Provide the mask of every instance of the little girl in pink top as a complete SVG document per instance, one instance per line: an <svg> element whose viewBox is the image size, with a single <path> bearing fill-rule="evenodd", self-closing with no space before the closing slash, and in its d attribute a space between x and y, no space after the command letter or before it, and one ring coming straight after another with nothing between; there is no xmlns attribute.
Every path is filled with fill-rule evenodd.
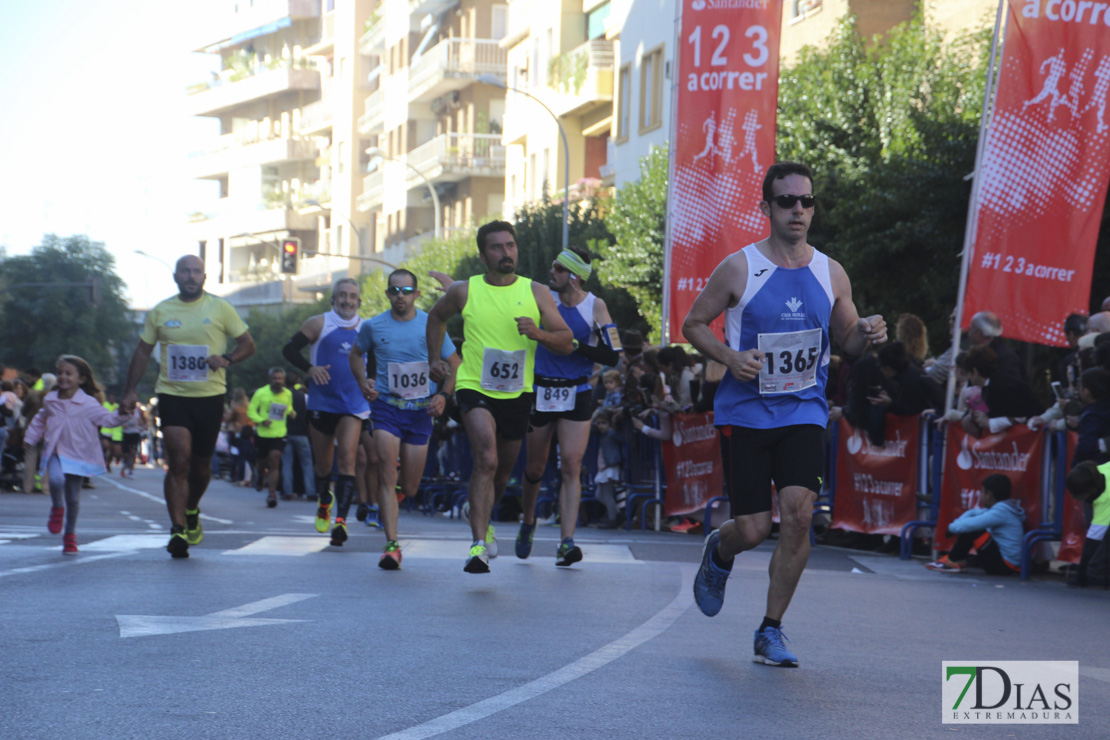
<svg viewBox="0 0 1110 740"><path fill-rule="evenodd" d="M42 408L34 417L25 434L24 447L32 447L45 437L39 472L48 476L53 504L48 522L48 530L54 534L61 532L64 516L65 524L63 554L73 555L78 552L75 530L83 478L102 475L105 471L98 427L113 427L121 424L119 412L110 412L101 405L103 396L93 377L92 369L85 360L73 355L62 355L57 362L57 382L55 388L45 396Z"/></svg>

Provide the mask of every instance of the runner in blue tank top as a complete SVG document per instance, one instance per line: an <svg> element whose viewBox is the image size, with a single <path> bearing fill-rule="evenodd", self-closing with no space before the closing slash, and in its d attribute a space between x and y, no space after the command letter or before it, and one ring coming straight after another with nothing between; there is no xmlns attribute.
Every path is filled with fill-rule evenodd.
<svg viewBox="0 0 1110 740"><path fill-rule="evenodd" d="M557 309L574 335L574 351L568 355L557 355L541 345L536 350L534 384L535 402L526 439L527 462L522 489L523 520L515 544L516 555L522 559L530 556L535 528L535 507L541 480L547 465L552 438L558 436L561 480L559 494L561 541L556 552L556 566L568 566L583 559L582 550L573 541L581 497L581 464L588 443L593 410L592 389L588 382L593 373L595 363L612 366L619 360L619 338L604 301L583 289L582 285L592 272L586 250L573 249L561 251L552 264L549 284Z"/></svg>
<svg viewBox="0 0 1110 740"><path fill-rule="evenodd" d="M307 407L309 414L309 428L315 463L315 479L318 501L315 525L318 532L325 533L330 529L333 504L337 503L335 525L331 532L331 545L340 546L347 540L346 520L356 492L356 465L363 423L369 416L369 402L364 398L350 369L348 355L363 320L357 315L361 302L359 285L354 279L343 278L334 285L331 311L309 318L283 348L283 356L305 374ZM338 440L338 475L335 496L330 491L330 477ZM310 361L304 359L302 349L310 345ZM365 518L360 505L359 517Z"/></svg>
<svg viewBox="0 0 1110 740"><path fill-rule="evenodd" d="M786 648L780 624L808 559L812 508L821 485L824 463L824 434L828 419L825 389L832 337L848 355L860 355L870 342L886 341L886 325L881 315L860 318L852 299L851 284L843 268L806 242L815 206L812 172L804 165L790 162L772 165L764 179L761 209L770 222L770 237L727 257L714 271L704 291L697 297L683 325L683 334L695 348L729 368L715 397L715 423L720 429L725 478L733 518L707 536L694 588L695 599L702 612L712 617L722 608L725 585L735 556L760 544L770 535L772 520L771 483L778 492L781 518L779 539L771 562L766 615L754 638L755 662L779 666L798 666L798 658ZM708 325L724 312L726 344L717 339Z"/></svg>

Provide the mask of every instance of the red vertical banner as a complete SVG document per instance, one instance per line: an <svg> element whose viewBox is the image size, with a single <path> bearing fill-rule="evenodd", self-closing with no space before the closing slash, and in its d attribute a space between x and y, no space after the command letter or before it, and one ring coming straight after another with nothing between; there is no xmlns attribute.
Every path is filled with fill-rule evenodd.
<svg viewBox="0 0 1110 740"><path fill-rule="evenodd" d="M729 254L768 235L767 223L759 208L762 182L766 169L774 163L778 81L779 45L782 3L765 0L682 0L671 144L671 176L669 180L664 322L669 322L671 342L682 342L681 323L715 267Z"/></svg>
<svg viewBox="0 0 1110 740"><path fill-rule="evenodd" d="M949 550L956 539L945 535L948 524L968 510L979 507L982 480L989 475L997 473L1006 475L1011 480L1012 498L1020 502L1026 514L1025 531L1039 526L1041 518L1040 510L1044 443L1044 432L1030 430L1024 425L1013 427L1003 432L978 438L968 434L957 424L949 424L946 432L944 468L940 505L933 547L940 550Z"/></svg>
<svg viewBox="0 0 1110 740"><path fill-rule="evenodd" d="M672 419L673 431L672 440L663 442L662 447L668 484L664 504L665 513L669 516L682 515L702 510L710 499L723 494L724 490L719 434L713 423L713 412L699 414L676 414Z"/></svg>
<svg viewBox="0 0 1110 740"><path fill-rule="evenodd" d="M840 419L836 469L836 486L831 528L866 533L899 535L903 525L916 519L917 505L918 444L920 432L920 416L887 416L883 447L874 447L863 431L855 429L844 419Z"/></svg>
<svg viewBox="0 0 1110 740"><path fill-rule="evenodd" d="M976 226L964 307L963 329L976 311L991 310L1000 317L1006 337L1043 344L1065 346L1061 324L1068 313L1086 313L1091 286L1091 272L1110 171L1110 23L1104 4L1054 0L1010 0L1007 30L994 107L977 173Z"/></svg>

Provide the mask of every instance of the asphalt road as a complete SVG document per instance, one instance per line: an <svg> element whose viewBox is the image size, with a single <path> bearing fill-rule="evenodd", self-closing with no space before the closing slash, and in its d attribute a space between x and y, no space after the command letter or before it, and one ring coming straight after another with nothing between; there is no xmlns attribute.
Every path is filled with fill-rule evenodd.
<svg viewBox="0 0 1110 740"><path fill-rule="evenodd" d="M103 478L83 496L78 531L81 554L63 558L60 536L46 533L47 497L3 493L0 502L0 738L449 738L1105 738L1110 736L1110 648L1106 643L1110 592L1068 589L1054 576L1021 583L1014 578L929 573L918 561L818 546L783 625L802 667L784 670L751 663L752 633L762 617L772 542L738 558L721 615L706 619L693 604L691 589L702 538L668 533L583 530L577 535L586 559L569 569L554 567L558 528L540 527L531 559L520 561L512 555L513 523L498 527L502 553L487 576L463 573L470 530L458 520L402 512L403 569L386 573L375 566L385 539L380 531L353 522L351 541L336 549L312 527L313 505L289 501L267 510L262 494L215 481L202 505L205 538L188 560L173 561L165 551L167 524L158 470L138 469L135 479ZM1078 725L942 725L942 661L1064 660L1079 661Z"/></svg>

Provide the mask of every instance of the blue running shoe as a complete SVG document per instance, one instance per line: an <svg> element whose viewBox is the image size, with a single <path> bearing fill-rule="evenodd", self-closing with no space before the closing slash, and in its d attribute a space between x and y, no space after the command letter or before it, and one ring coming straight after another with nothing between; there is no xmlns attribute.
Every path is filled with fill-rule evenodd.
<svg viewBox="0 0 1110 740"><path fill-rule="evenodd" d="M756 631L754 637L754 655L753 662L761 663L766 665L788 667L797 667L799 662L797 657L786 648L784 642L787 638L780 629L768 626L760 631Z"/></svg>
<svg viewBox="0 0 1110 740"><path fill-rule="evenodd" d="M725 588L730 571L721 568L712 561L712 553L719 543L720 537L718 530L714 530L706 537L703 549L702 562L694 582L693 588L695 600L700 610L707 616L712 617L719 613L722 608Z"/></svg>
<svg viewBox="0 0 1110 740"><path fill-rule="evenodd" d="M515 543L515 553L518 558L523 559L527 559L532 551L533 541L536 524L527 524L522 522Z"/></svg>

